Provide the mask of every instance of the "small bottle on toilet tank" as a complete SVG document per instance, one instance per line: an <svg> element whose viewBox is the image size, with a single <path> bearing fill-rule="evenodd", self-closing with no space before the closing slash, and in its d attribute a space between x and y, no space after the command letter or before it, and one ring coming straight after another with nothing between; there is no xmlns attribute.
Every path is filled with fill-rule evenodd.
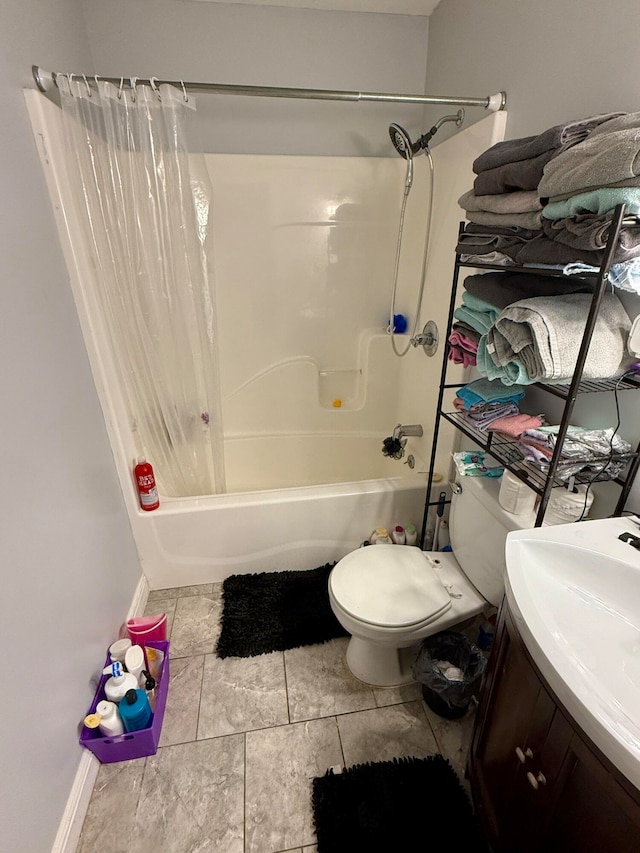
<svg viewBox="0 0 640 853"><path fill-rule="evenodd" d="M396 525L391 534L391 538L394 544L402 545L406 544L406 536L405 531L403 527L399 525Z"/></svg>

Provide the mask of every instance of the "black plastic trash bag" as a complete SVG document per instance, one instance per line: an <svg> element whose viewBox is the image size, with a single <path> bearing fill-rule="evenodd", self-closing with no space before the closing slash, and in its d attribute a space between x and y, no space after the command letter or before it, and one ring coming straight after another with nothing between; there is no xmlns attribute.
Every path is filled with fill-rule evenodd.
<svg viewBox="0 0 640 853"><path fill-rule="evenodd" d="M481 650L460 633L449 631L444 631L428 637L422 643L413 666L413 676L422 686L423 697L428 706L440 716L450 719L459 718L466 713L472 697L479 689L481 679L486 666L486 659ZM447 670L447 663L462 671L462 680L451 680L444 675Z"/></svg>

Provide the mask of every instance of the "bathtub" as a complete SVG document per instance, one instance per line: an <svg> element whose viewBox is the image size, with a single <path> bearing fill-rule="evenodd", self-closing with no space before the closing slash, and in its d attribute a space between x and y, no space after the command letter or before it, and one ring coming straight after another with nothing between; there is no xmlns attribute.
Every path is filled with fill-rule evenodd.
<svg viewBox="0 0 640 853"><path fill-rule="evenodd" d="M361 544L376 526L421 525L427 479L419 459L413 471L401 461L385 459L380 452L380 437L306 437L296 436L272 436L230 440L226 452L231 485L236 491L214 496L183 498L161 497L160 509L152 512L137 511L132 521L143 570L151 589L219 582L234 573L308 569L337 560ZM343 474L355 475L353 481L322 485L333 466ZM286 486L290 479L303 473L308 479L305 486ZM374 479L361 479L367 470L371 473L372 458L377 468ZM274 484L279 476L278 488L260 489L261 480ZM273 466L263 466L268 457Z"/></svg>

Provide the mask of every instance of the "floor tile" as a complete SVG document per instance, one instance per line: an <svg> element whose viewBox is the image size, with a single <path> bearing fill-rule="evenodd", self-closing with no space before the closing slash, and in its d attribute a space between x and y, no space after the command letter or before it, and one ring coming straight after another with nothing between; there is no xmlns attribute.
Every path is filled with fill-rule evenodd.
<svg viewBox="0 0 640 853"><path fill-rule="evenodd" d="M179 598L176 603L176 608L172 631L170 654L171 658L203 654L209 654L214 651L219 629L219 620L221 609L221 598L214 593L207 595L196 595Z"/></svg>
<svg viewBox="0 0 640 853"><path fill-rule="evenodd" d="M171 639L171 631L175 615L177 599L162 599L158 598L147 602L143 615L146 616L156 615L164 612L167 616L167 639Z"/></svg>
<svg viewBox="0 0 640 853"><path fill-rule="evenodd" d="M404 686L386 688L378 687L374 687L373 691L377 707L382 707L395 704L399 704L421 699L422 694L420 685L416 683L412 683Z"/></svg>
<svg viewBox="0 0 640 853"><path fill-rule="evenodd" d="M94 853L99 850L111 853L128 853L130 839L135 830L135 814L141 791L146 758L136 760L100 765L76 853Z"/></svg>
<svg viewBox="0 0 640 853"><path fill-rule="evenodd" d="M243 853L244 783L244 737L239 735L163 748L147 760L136 817L135 834L128 839L128 851L134 853ZM114 813L111 818L117 823L120 814Z"/></svg>
<svg viewBox="0 0 640 853"><path fill-rule="evenodd" d="M289 723L283 658L282 651L248 658L218 658L214 655L206 655L205 660L197 737L201 739L262 728L283 725Z"/></svg>
<svg viewBox="0 0 640 853"><path fill-rule="evenodd" d="M324 774L329 767L342 765L342 754L335 717L246 733L246 811L245 824L246 842L245 853L271 853L315 844L310 795L312 778Z"/></svg>
<svg viewBox="0 0 640 853"><path fill-rule="evenodd" d="M423 703L424 708L433 730L441 753L449 760L461 779L464 777L468 755L471 743L475 714L475 705L472 701L469 711L462 718L455 720L449 720L438 715Z"/></svg>
<svg viewBox="0 0 640 853"><path fill-rule="evenodd" d="M170 680L164 719L159 743L162 747L196 740L204 662L204 656L170 659Z"/></svg>
<svg viewBox="0 0 640 853"><path fill-rule="evenodd" d="M346 766L368 762L389 760L395 757L412 756L422 757L438 752L438 745L430 726L421 702L416 701L400 705L396 705L339 716L337 719Z"/></svg>
<svg viewBox="0 0 640 853"><path fill-rule="evenodd" d="M284 651L290 717L292 722L317 718L375 707L376 705L372 689L352 676L347 666L345 657L348 638L342 638L325 643Z"/></svg>
<svg viewBox="0 0 640 853"><path fill-rule="evenodd" d="M150 591L148 599L151 602L157 599L175 599L188 596L197 595L203 595L210 594L213 590L214 584L208 584L196 585L155 590Z"/></svg>

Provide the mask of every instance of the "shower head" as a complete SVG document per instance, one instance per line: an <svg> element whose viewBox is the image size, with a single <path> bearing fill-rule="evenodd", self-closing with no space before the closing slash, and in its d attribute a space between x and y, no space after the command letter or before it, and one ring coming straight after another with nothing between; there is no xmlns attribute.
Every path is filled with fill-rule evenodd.
<svg viewBox="0 0 640 853"><path fill-rule="evenodd" d="M408 133L403 127L393 122L389 127L389 134L392 142L397 152L405 159L412 159L415 152L419 149L419 145L415 150Z"/></svg>
<svg viewBox="0 0 640 853"><path fill-rule="evenodd" d="M458 128L464 120L464 110L460 109L455 115L448 115L441 118L436 123L427 133L420 136L416 142L412 142L408 133L403 127L396 123L392 123L389 127L389 134L392 142L398 153L405 159L412 160L413 156L428 148L429 142L443 123L453 121Z"/></svg>

